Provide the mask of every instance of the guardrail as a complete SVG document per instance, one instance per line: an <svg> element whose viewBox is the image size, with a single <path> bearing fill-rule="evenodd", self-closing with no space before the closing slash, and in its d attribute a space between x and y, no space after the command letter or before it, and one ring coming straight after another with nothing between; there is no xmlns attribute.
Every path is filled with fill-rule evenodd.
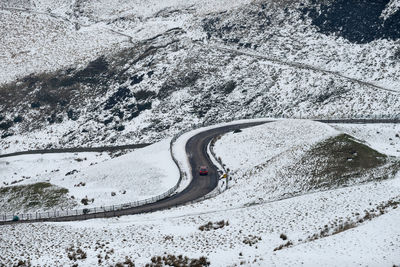
<svg viewBox="0 0 400 267"><path fill-rule="evenodd" d="M65 217L70 217L89 214L97 214L114 211L123 210L157 202L170 196L178 189L182 180L186 175L184 171L180 168L179 163L173 152L173 145L181 135L189 131L203 127L206 127L215 124L215 122L206 122L208 123L193 124L181 131L173 137L170 143L170 154L179 171L179 178L177 182L174 186L164 193L154 197L138 201L131 202L118 205L94 207L95 208L85 208L73 210L58 210L52 211L31 213L25 214L21 213L7 214L0 215L0 222L7 222L12 221L16 215L20 221L29 221ZM270 119L308 119L326 123L400 123L400 114L396 115L374 115L369 117L367 116L356 116L347 118L317 117L310 116L306 117L297 116L286 117L284 113L281 116L272 118ZM216 196L220 192L214 192L214 191L190 203L193 203ZM241 118L233 118L224 122L228 123L239 119ZM261 117L254 119L263 119Z"/></svg>
<svg viewBox="0 0 400 267"><path fill-rule="evenodd" d="M117 205L96 207L92 208L86 208L74 210L60 210L44 212L40 212L25 214L21 214L17 213L13 214L6 214L0 215L0 221L13 221L14 217L17 216L19 221L27 221L47 219L63 217L68 217L82 215L101 213L122 210L130 208L138 207L144 205L153 203L165 198L171 195L177 188L178 184L176 185L164 193L160 195L150 198L138 201Z"/></svg>

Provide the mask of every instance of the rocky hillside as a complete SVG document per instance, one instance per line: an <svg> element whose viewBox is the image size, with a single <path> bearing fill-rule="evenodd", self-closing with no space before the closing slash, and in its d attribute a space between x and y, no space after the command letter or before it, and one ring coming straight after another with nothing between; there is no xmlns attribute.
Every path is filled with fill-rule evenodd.
<svg viewBox="0 0 400 267"><path fill-rule="evenodd" d="M2 153L37 147L49 147L134 143L155 141L199 123L211 123L238 118L248 118L266 116L313 117L375 116L379 115L394 116L400 114L399 94L400 90L400 4L395 1L283 1L222 1L211 3L200 0L182 1L178 0L160 1L73 1L22 0L3 3L0 12L1 34L7 34L7 45L1 48L3 53L0 92L0 128Z"/></svg>

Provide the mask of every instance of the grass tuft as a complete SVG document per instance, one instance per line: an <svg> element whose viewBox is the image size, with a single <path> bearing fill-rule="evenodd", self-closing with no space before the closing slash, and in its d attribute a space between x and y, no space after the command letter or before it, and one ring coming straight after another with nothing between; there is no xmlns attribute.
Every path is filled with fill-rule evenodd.
<svg viewBox="0 0 400 267"><path fill-rule="evenodd" d="M4 187L0 188L0 210L3 212L23 211L43 209L45 210L57 207L71 207L75 204L67 197L68 189L58 187L46 182L40 182L33 184L23 185Z"/></svg>

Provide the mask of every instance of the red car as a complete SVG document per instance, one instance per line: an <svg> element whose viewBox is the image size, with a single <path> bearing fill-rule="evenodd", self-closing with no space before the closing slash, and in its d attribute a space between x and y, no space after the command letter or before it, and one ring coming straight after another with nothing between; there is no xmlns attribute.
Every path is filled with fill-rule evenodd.
<svg viewBox="0 0 400 267"><path fill-rule="evenodd" d="M208 170L207 166L200 166L199 173L201 175L207 175L208 174Z"/></svg>

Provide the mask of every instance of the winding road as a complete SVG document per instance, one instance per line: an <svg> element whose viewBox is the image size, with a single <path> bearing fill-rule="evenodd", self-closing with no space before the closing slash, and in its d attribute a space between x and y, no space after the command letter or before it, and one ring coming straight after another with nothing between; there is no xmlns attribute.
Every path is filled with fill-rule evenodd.
<svg viewBox="0 0 400 267"><path fill-rule="evenodd" d="M207 153L207 146L213 138L236 129L242 129L267 123L267 121L261 122L254 122L235 124L229 125L207 130L191 137L185 145L185 149L192 171L192 179L189 185L182 191L176 194L153 203L147 204L137 207L130 208L112 211L75 215L51 218L46 218L27 220L22 220L17 222L7 221L0 222L0 225L5 224L29 222L40 222L49 221L53 222L66 221L77 221L98 218L105 218L126 215L130 215L155 211L162 210L185 204L200 198L206 195L217 187L219 176L217 167L212 162ZM86 149L64 149L47 151L43 150L20 152L12 155L51 153L86 151L94 151L116 149L113 147L102 147L104 148ZM206 176L200 176L198 172L198 166L205 165L209 167L209 174ZM131 146L122 146L117 148L123 149L128 148L135 148L136 144ZM11 156L11 154L1 156Z"/></svg>
<svg viewBox="0 0 400 267"><path fill-rule="evenodd" d="M270 122L266 120L257 122L239 123L218 127L201 132L191 137L185 145L185 149L191 168L192 179L190 183L184 190L180 192L155 202L128 208L103 212L97 212L85 214L80 214L65 216L47 218L23 220L15 222L11 221L0 221L0 225L16 223L33 222L43 222L78 221L96 218L106 218L125 215L130 215L150 212L162 210L186 204L201 198L211 192L217 187L219 177L218 170L209 157L207 151L207 147L211 140L216 137L225 133L236 130L255 126ZM0 155L2 157L29 154L72 152L105 151L120 149L136 148L145 146L149 144L144 144L140 145L131 145L115 147L85 148L60 149L54 150L45 150L27 151L4 155ZM314 120L325 123L400 123L400 119L338 119L334 120ZM200 176L197 169L202 165L207 165L210 173L206 176Z"/></svg>

